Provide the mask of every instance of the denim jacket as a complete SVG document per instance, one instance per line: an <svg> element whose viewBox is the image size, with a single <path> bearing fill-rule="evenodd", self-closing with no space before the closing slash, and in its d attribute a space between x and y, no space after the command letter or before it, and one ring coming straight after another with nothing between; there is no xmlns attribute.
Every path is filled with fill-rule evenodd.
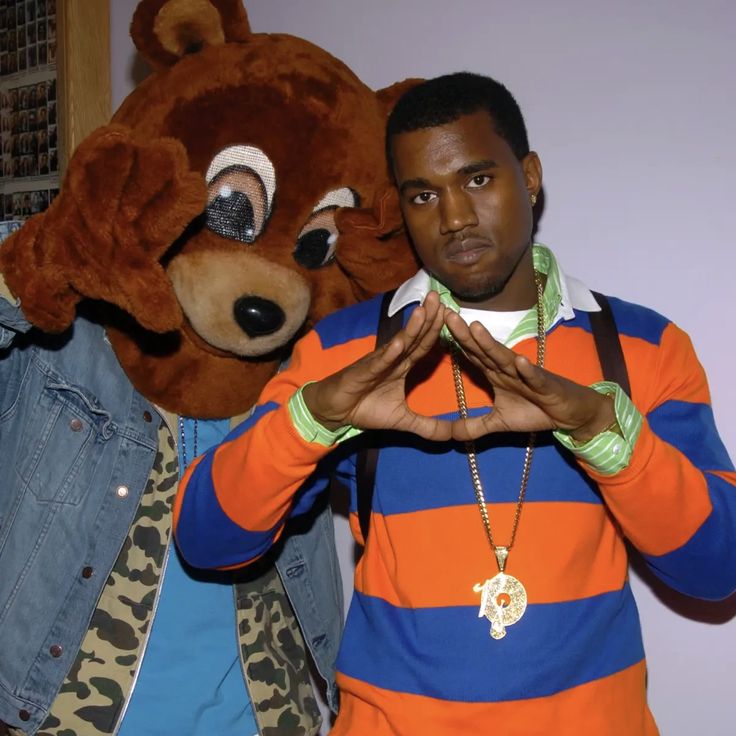
<svg viewBox="0 0 736 736"><path fill-rule="evenodd" d="M157 409L134 389L117 360L102 327L80 316L63 336L47 336L31 328L18 306L0 298L0 453L3 475L0 503L0 722L16 724L31 734L40 726L74 659L98 599L128 531L152 468L157 446ZM277 565L320 674L327 680L331 706L335 708L334 665L342 625L341 594L331 519L319 519L310 529L287 540Z"/></svg>

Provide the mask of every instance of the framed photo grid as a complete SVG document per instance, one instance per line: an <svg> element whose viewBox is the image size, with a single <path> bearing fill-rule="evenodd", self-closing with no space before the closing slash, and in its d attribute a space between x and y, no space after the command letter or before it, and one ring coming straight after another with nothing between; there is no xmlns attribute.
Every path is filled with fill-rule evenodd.
<svg viewBox="0 0 736 736"><path fill-rule="evenodd" d="M0 149L2 153L0 168L0 221L22 221L31 215L44 210L59 191L59 143L56 58L57 48L56 0L0 0ZM0 227L0 241L8 229Z"/></svg>

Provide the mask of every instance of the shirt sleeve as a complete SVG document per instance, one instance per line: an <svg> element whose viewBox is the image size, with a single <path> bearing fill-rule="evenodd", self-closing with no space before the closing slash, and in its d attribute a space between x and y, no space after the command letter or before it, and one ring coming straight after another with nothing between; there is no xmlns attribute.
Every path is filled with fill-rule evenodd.
<svg viewBox="0 0 736 736"><path fill-rule="evenodd" d="M348 425L339 428L333 431L327 429L314 419L303 398L303 385L293 395L289 400L288 407L293 424L302 438L309 442L314 442L327 447L332 447L337 444L361 433L361 429Z"/></svg>
<svg viewBox="0 0 736 736"><path fill-rule="evenodd" d="M615 383L604 381L593 384L591 387L599 393L612 395L614 403L614 410L618 431L608 428L583 444L577 443L572 439L570 432L560 430L553 433L557 440L593 471L601 475L614 475L627 467L631 459L634 447L642 426L642 415L621 387Z"/></svg>
<svg viewBox="0 0 736 736"><path fill-rule="evenodd" d="M736 471L716 428L706 376L695 354L689 337L674 324L668 322L649 358L643 358L643 347L637 347L638 359L629 361L634 397L643 419L627 465L614 473L606 473L580 459L581 466L597 485L608 507L624 534L642 554L650 569L671 587L691 596L707 599L722 599L736 590ZM627 433L626 414L621 415L616 407L623 434Z"/></svg>
<svg viewBox="0 0 736 736"><path fill-rule="evenodd" d="M297 393L307 382L319 380L357 359L370 349L372 339L355 346L342 344L324 350L317 331L311 331L296 344L289 365L265 386L252 415L229 433L222 443L212 448L189 466L181 481L175 503L174 524L176 541L185 559L194 566L205 568L230 568L248 564L264 554L281 535L285 522L294 510L305 511L323 490L325 484L305 483L315 472L320 462L332 450L332 444L320 431L304 434L295 426L290 407L298 402Z"/></svg>
<svg viewBox="0 0 736 736"><path fill-rule="evenodd" d="M19 300L16 300L8 288L0 273L0 348L6 348L11 344L16 334L28 332L32 326L26 319L22 311Z"/></svg>

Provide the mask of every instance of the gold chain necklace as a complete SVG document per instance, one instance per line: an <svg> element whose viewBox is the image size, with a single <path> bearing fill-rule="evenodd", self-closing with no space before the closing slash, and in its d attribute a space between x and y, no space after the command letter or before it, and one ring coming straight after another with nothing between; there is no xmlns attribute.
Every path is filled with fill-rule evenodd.
<svg viewBox="0 0 736 736"><path fill-rule="evenodd" d="M481 593L481 602L478 617L485 616L491 623L490 635L495 639L502 639L506 634L506 627L520 620L526 610L527 596L525 588L518 579L505 573L506 560L515 540L529 478L535 443L535 433L531 432L526 450L520 486L509 543L505 546L496 545L493 539L485 498L478 468L474 441L465 442L468 463L474 490L488 542L495 555L499 570L498 574L473 588L474 592ZM537 365L543 368L546 343L543 302L543 284L539 273L535 268L534 275L537 299L536 305L537 321ZM452 369L460 416L465 420L468 415L463 381L456 353L459 349L456 345L451 355Z"/></svg>

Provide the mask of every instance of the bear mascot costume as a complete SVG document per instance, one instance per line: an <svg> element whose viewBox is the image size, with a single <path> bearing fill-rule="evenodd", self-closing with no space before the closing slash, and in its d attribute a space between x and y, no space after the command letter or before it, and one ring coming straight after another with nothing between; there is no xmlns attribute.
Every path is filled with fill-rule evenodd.
<svg viewBox="0 0 736 736"><path fill-rule="evenodd" d="M332 311L397 285L416 270L384 162L384 123L392 103L410 81L374 93L337 59L304 40L286 35L252 34L241 0L142 0L135 11L130 34L153 72L127 97L109 124L85 139L70 159L60 193L47 211L32 218L0 248L0 450L4 473L0 510L0 733L69 736L206 733L282 736L319 733L321 719L308 674L307 647L335 708L332 669L342 621L330 511L304 521L257 570L209 573L187 569L171 543L171 507L181 469L230 430L232 419L248 411L298 336Z"/></svg>

